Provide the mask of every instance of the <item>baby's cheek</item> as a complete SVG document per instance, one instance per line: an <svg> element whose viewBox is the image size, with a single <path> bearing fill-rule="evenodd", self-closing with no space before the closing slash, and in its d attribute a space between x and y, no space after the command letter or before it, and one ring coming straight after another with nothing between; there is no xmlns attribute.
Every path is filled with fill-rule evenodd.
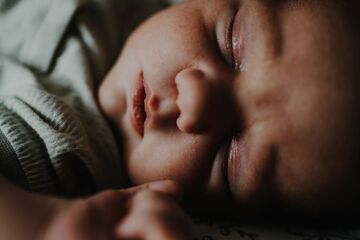
<svg viewBox="0 0 360 240"><path fill-rule="evenodd" d="M281 148L276 180L279 194L283 202L294 208L299 209L303 212L311 214L319 214L323 211L336 208L343 204L339 201L339 197L345 199L348 194L346 189L355 182L351 175L352 168L356 167L352 164L346 164L346 159L341 158L333 149L335 146L326 150L320 147L316 140L308 140L303 142L299 141L291 143L291 142Z"/></svg>
<svg viewBox="0 0 360 240"><path fill-rule="evenodd" d="M102 83L99 89L98 94L98 99L99 105L102 110L107 117L114 122L118 122L118 120L123 112L125 112L127 107L126 104L126 100L124 95L120 89L117 89L117 87L113 80L110 78L105 78Z"/></svg>
<svg viewBox="0 0 360 240"><path fill-rule="evenodd" d="M211 148L206 144L207 140L200 136L194 136L177 131L170 133L148 133L140 144L136 147L127 164L130 179L137 184L143 183L151 181L168 179L177 181L183 184L187 187L199 189L204 182L209 173L213 160L210 156L211 152L217 150L213 147Z"/></svg>

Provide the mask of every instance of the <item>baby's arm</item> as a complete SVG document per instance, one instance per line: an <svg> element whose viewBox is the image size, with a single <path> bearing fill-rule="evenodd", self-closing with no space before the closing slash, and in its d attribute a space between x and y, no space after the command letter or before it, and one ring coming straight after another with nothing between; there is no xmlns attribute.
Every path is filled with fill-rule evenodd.
<svg viewBox="0 0 360 240"><path fill-rule="evenodd" d="M30 193L19 189L4 179L0 177L0 237L8 240L33 239L55 240L60 239L76 240L87 239L120 239L120 237L146 239L187 239L187 233L188 221L187 217L182 211L175 200L179 195L181 191L178 185L169 181L154 182L130 189L106 191L85 199L72 201L53 198Z"/></svg>
<svg viewBox="0 0 360 240"><path fill-rule="evenodd" d="M66 204L66 201L30 193L19 188L6 180L0 176L0 238L3 239L15 240L19 239L40 239L42 234L42 230L47 228L50 221L57 211L57 207Z"/></svg>

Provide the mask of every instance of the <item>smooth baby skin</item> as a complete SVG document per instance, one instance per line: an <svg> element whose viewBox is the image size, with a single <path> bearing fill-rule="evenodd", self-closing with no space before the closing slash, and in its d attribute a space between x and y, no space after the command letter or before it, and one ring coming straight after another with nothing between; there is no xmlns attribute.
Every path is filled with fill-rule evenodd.
<svg viewBox="0 0 360 240"><path fill-rule="evenodd" d="M123 145L126 169L131 183L138 184L161 179L172 179L184 184L187 199L192 208L208 213L237 216L260 215L273 210L317 216L344 214L357 210L359 197L359 110L359 38L356 11L360 7L356 1L315 1L193 0L161 12L142 25L130 38L113 68L102 84L99 93L99 104L116 129Z"/></svg>
<svg viewBox="0 0 360 240"><path fill-rule="evenodd" d="M114 190L108 190L83 199L69 200L46 196L27 192L16 187L0 177L0 188L2 194L0 200L0 235L2 239L15 240L58 240L62 239L73 240L97 240L104 239L108 240L123 239L170 240L184 240L189 238L189 219L182 210L177 202L182 197L182 189L180 185L172 181L162 181L150 183L128 189Z"/></svg>
<svg viewBox="0 0 360 240"><path fill-rule="evenodd" d="M160 179L173 179L184 185L185 199L193 208L208 214L219 214L238 217L260 215L272 209L316 216L357 213L359 198L359 73L359 50L358 1L281 1L245 0L241 3L229 0L193 0L161 12L145 23L132 35L114 67L102 84L99 93L99 103L123 142L125 165L131 183L135 185ZM30 193L22 190L0 177L0 236L9 240L26 239L73 239L122 239L127 238L154 239L187 239L188 219L175 199L182 191L180 185L168 181L157 183L155 189L151 182L133 189L107 191L84 199L66 200Z"/></svg>

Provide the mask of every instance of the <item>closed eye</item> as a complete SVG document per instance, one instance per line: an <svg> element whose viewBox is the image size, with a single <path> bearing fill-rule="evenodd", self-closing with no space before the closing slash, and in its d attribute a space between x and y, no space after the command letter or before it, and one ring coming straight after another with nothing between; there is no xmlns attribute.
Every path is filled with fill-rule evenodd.
<svg viewBox="0 0 360 240"><path fill-rule="evenodd" d="M216 27L216 33L217 41L221 54L228 65L234 68L235 66L234 56L233 51L233 33L232 33L235 16L235 14L233 11L221 17Z"/></svg>

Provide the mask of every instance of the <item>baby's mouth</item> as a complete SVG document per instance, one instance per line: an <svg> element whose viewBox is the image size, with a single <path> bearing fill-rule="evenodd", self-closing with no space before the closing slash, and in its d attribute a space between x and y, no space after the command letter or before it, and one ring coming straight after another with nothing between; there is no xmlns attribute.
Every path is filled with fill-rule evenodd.
<svg viewBox="0 0 360 240"><path fill-rule="evenodd" d="M147 116L145 109L145 103L146 93L145 89L142 74L141 76L136 83L133 97L132 102L131 122L136 132L142 137L144 136L144 124L146 120Z"/></svg>

